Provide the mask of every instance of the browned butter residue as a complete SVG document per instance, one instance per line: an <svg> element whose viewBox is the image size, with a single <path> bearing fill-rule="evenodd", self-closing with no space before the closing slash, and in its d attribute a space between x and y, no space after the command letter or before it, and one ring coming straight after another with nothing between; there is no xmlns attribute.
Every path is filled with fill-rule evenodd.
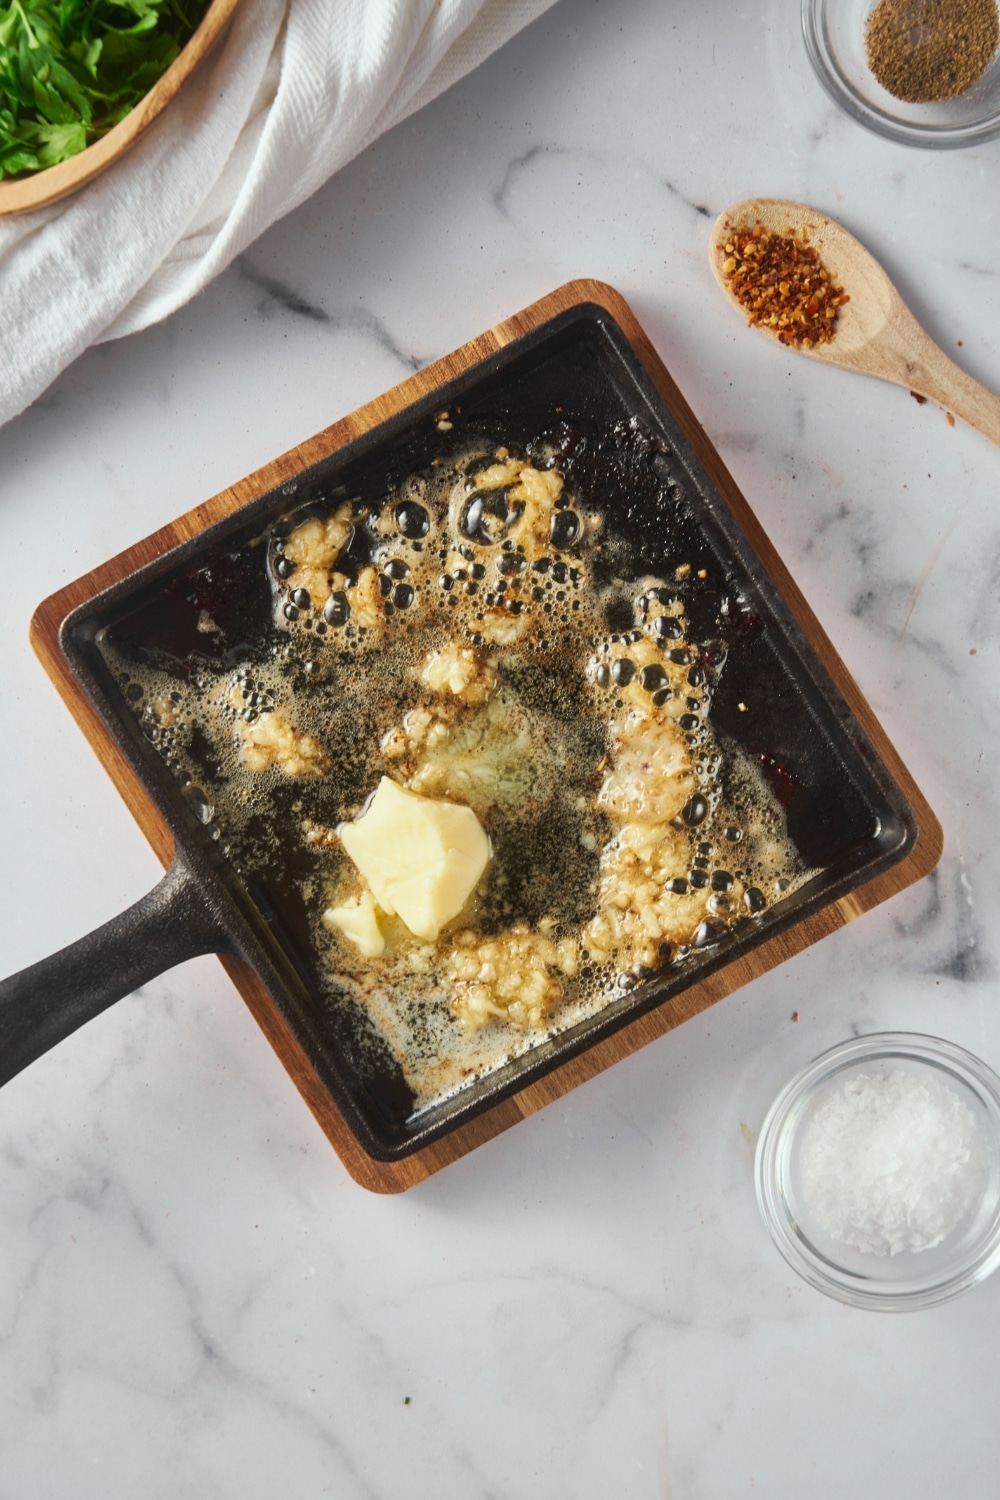
<svg viewBox="0 0 1000 1500"><path fill-rule="evenodd" d="M760 767L718 742L711 721L712 689L722 667L690 638L683 559L670 576L620 580L608 573L604 513L571 492L556 454L524 456L481 442L407 480L376 507L343 500L287 517L261 556L273 590L273 634L268 646L198 692L166 696L151 669L141 712L162 728L180 762L199 735L213 744L225 767L213 816L224 840L239 818L254 820L282 787L323 794L328 814L318 818L301 800L296 835L308 858L300 884L325 985L367 1010L422 1108L619 999L644 980L722 942L736 924L752 922L806 878ZM337 835L338 823L359 816L384 775L420 795L470 806L489 834L493 857L466 907L431 944L414 937L399 918L373 910L385 949L372 958L322 914L372 899Z"/></svg>

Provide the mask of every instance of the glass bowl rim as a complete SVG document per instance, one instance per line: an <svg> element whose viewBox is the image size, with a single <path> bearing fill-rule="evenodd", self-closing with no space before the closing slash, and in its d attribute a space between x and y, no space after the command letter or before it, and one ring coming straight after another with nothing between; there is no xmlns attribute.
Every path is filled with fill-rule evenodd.
<svg viewBox="0 0 1000 1500"><path fill-rule="evenodd" d="M779 1185L777 1161L796 1108L822 1083L860 1062L886 1057L903 1057L930 1066L942 1066L976 1095L990 1117L996 1142L1000 1148L1000 1078L986 1063L959 1045L929 1034L888 1031L852 1037L825 1050L792 1077L774 1099L761 1126L754 1161L755 1188L759 1209L773 1242L788 1264L813 1288L853 1307L889 1311L916 1310L943 1303L983 1280L1000 1266L1000 1212L991 1228L970 1254L949 1270L897 1286L871 1283L811 1250L793 1230Z"/></svg>
<svg viewBox="0 0 1000 1500"><path fill-rule="evenodd" d="M830 0L801 0L801 24L806 51L818 80L830 98L859 123L884 138L906 145L936 149L956 149L984 143L1000 135L1000 106L982 120L972 123L949 125L905 121L894 117L871 102L850 83L825 41L823 28L819 21Z"/></svg>

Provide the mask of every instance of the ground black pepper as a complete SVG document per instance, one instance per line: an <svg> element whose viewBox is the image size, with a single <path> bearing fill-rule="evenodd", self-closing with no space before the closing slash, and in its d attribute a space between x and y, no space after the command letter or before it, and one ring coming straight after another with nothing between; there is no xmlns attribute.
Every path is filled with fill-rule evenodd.
<svg viewBox="0 0 1000 1500"><path fill-rule="evenodd" d="M1000 19L996 0L882 0L869 15L864 32L868 65L882 87L903 102L926 103L953 98L967 91L983 74L993 59L1000 41Z"/></svg>

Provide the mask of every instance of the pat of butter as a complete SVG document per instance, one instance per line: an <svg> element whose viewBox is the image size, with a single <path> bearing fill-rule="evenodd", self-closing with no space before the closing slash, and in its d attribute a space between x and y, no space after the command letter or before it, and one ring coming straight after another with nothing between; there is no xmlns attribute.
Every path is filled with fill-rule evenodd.
<svg viewBox="0 0 1000 1500"><path fill-rule="evenodd" d="M338 930L354 943L364 956L374 958L383 956L386 944L378 923L374 899L368 891L360 897L346 902L341 906L329 908L323 913L322 920L326 926Z"/></svg>
<svg viewBox="0 0 1000 1500"><path fill-rule="evenodd" d="M358 820L340 825L338 832L346 851L367 882L378 906L388 914L397 914L415 936L435 942L442 927L459 913L486 868L490 852L488 837L471 808L421 796L383 777L370 805Z"/></svg>

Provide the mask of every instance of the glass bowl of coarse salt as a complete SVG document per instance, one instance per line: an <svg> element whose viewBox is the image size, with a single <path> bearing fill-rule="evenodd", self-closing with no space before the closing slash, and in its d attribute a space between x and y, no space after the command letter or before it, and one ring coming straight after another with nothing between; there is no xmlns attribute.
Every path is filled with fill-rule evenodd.
<svg viewBox="0 0 1000 1500"><path fill-rule="evenodd" d="M933 1037L906 1033L880 1033L852 1039L822 1054L782 1089L765 1118L758 1141L754 1171L759 1206L775 1244L792 1267L813 1287L852 1306L891 1311L913 1310L941 1303L983 1280L1000 1264L1000 1077L963 1048Z"/></svg>
<svg viewBox="0 0 1000 1500"><path fill-rule="evenodd" d="M960 148L974 145L1000 135L1000 15L997 0L802 0L801 21L806 50L818 79L829 96L851 117L872 131L899 143L932 148Z"/></svg>

